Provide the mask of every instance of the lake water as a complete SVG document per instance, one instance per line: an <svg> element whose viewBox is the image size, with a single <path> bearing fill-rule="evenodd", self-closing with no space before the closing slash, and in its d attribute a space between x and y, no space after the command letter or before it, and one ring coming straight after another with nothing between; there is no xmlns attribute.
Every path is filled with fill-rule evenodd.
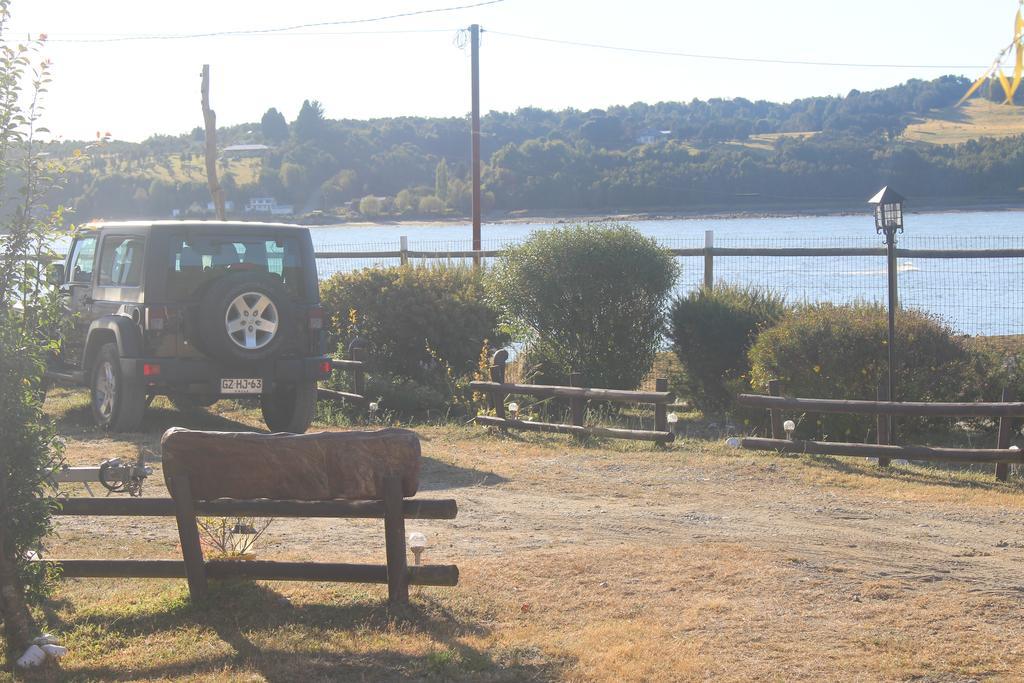
<svg viewBox="0 0 1024 683"><path fill-rule="evenodd" d="M899 259L899 293L901 305L934 312L963 334L1024 334L1024 258L1002 259ZM704 245L705 231L712 230L716 247L875 247L884 244L875 231L870 213L862 215L807 217L648 220L632 223L638 230L671 248L698 248ZM885 257L718 257L714 261L715 280L761 286L784 293L789 301L886 301ZM906 232L898 237L898 246L910 249L1024 249L1024 211L906 214ZM330 226L311 230L318 251L371 251L398 250L400 237L407 236L410 250L463 250L471 248L471 226L467 224ZM520 242L533 231L551 227L551 223L507 223L482 225L483 248L494 249ZM679 293L698 287L703 279L703 257L680 257ZM321 261L321 275L395 261L383 259L348 259Z"/></svg>

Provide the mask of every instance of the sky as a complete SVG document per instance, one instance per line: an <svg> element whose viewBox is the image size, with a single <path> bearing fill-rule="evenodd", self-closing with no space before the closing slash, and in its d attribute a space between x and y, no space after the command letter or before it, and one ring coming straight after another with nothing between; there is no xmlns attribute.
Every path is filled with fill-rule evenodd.
<svg viewBox="0 0 1024 683"><path fill-rule="evenodd" d="M402 116L465 116L470 108L470 58L460 30L476 22L481 28L481 109L511 112L521 107L590 109L630 103L740 97L778 101L886 87L914 78L932 78L949 72L977 78L1011 39L1016 0L674 0L503 0L479 7L383 20L264 34L167 39L171 35L277 28L300 24L349 21L476 3L482 0L290 0L178 0L160 3L135 0L13 0L5 40L48 34L44 54L53 60L53 82L47 95L45 123L58 138L91 139L101 130L120 140L139 141L153 134L181 134L203 124L199 96L201 66L211 64L211 100L221 126L256 121L272 106L292 121L305 98L320 100L329 119ZM801 65L684 57L552 43L537 38L644 50L735 58L910 66L897 68ZM123 40L139 36L161 36L157 39ZM114 38L116 42L81 42Z"/></svg>

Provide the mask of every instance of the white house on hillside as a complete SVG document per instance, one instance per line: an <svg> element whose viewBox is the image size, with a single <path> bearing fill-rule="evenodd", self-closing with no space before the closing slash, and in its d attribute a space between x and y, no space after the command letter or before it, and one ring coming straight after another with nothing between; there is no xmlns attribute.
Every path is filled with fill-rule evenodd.
<svg viewBox="0 0 1024 683"><path fill-rule="evenodd" d="M293 205L278 204L275 198L271 197L251 197L245 208L245 213L265 213L273 215L290 215L294 213L294 209Z"/></svg>

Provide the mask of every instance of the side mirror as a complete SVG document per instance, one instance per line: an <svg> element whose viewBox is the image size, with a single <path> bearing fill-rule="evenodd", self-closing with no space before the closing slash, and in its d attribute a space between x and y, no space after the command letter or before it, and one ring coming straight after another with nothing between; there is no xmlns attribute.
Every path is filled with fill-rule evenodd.
<svg viewBox="0 0 1024 683"><path fill-rule="evenodd" d="M65 277L65 265L62 263L54 263L49 266L47 273L47 282L54 286L58 286L64 283Z"/></svg>

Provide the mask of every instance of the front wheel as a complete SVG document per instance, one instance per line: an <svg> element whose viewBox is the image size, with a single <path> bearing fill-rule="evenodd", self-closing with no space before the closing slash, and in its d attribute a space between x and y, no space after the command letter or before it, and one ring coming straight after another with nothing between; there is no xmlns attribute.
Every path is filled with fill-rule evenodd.
<svg viewBox="0 0 1024 683"><path fill-rule="evenodd" d="M122 374L116 343L106 343L100 349L92 369L91 380L91 407L95 422L100 427L108 431L121 432L137 431L142 419L145 408L145 394L141 382L131 380Z"/></svg>
<svg viewBox="0 0 1024 683"><path fill-rule="evenodd" d="M261 395L261 408L265 423L272 432L304 433L310 425L314 416L317 396L317 385L315 381L279 385L273 393Z"/></svg>

